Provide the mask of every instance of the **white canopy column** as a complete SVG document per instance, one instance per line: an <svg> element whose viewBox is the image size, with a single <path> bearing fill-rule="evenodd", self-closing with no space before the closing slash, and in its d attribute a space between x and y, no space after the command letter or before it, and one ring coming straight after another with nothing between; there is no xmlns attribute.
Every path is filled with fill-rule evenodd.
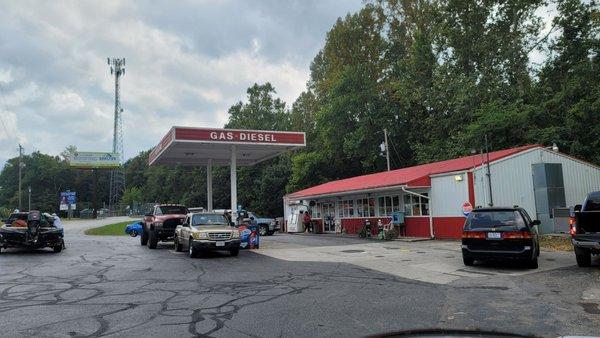
<svg viewBox="0 0 600 338"><path fill-rule="evenodd" d="M234 219L237 217L237 149L236 145L232 145L231 150L230 169L231 205L232 215Z"/></svg>
<svg viewBox="0 0 600 338"><path fill-rule="evenodd" d="M213 160L212 159L208 159L207 164L207 178L206 182L207 186L207 210L212 213L213 207L213 199L212 180L213 176L212 175Z"/></svg>

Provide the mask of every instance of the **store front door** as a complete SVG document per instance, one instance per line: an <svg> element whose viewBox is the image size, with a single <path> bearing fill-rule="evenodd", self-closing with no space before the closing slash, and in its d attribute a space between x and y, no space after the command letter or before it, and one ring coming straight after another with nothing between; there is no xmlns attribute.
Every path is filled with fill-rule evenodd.
<svg viewBox="0 0 600 338"><path fill-rule="evenodd" d="M324 232L335 232L335 208L334 203L323 203L322 206L322 212L324 228Z"/></svg>

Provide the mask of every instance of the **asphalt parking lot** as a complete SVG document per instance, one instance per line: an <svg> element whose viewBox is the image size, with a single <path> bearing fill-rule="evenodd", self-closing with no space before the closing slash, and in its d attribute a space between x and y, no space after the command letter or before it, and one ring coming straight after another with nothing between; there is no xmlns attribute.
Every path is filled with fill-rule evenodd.
<svg viewBox="0 0 600 338"><path fill-rule="evenodd" d="M174 252L172 245L164 244L154 251L140 246L137 238L83 236L83 229L103 223L119 221L113 220L65 223L67 249L58 255L48 251L7 250L0 255L0 335L4 337L34 336L38 337L87 336L132 337L162 336L267 337L362 336L375 333L422 328L476 328L538 334L543 336L600 334L600 270L597 259L593 268L583 269L576 267L572 253L542 252L539 269L533 270L507 265L481 265L465 268L462 264L456 241L380 242L341 237L279 234L262 238L261 249L253 252L243 251L237 258L219 253L192 260L183 253Z"/></svg>

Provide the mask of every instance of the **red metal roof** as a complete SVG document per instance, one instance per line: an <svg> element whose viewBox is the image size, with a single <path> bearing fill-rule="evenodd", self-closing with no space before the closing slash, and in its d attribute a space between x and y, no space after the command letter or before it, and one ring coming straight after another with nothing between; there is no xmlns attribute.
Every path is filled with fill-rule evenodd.
<svg viewBox="0 0 600 338"><path fill-rule="evenodd" d="M296 198L309 197L347 192L389 187L404 185L411 187L417 187L430 186L430 175L440 174L445 173L469 169L480 165L485 162L480 154L469 156L394 170L359 176L328 182L289 194L287 197L292 198ZM525 146L502 150L489 153L489 158L491 162L519 153L532 148L541 147L540 145L527 145Z"/></svg>

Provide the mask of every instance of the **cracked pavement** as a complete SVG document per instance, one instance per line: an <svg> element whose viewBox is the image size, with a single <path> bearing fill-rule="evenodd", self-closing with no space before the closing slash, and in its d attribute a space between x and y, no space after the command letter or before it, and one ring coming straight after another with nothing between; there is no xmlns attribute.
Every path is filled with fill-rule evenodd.
<svg viewBox="0 0 600 338"><path fill-rule="evenodd" d="M207 254L198 259L191 259L184 253L175 253L171 244L161 244L156 251L140 246L138 238L82 235L85 228L120 221L115 218L109 220L65 222L67 249L59 254L46 250L31 251L11 249L0 253L0 335L4 337L140 337L203 336L226 337L289 337L341 336L352 337L390 331L423 328L478 328L537 334L544 336L600 334L600 270L596 259L594 268L578 269L571 253L541 252L547 261L541 263L538 272L510 266L479 266L458 273L454 262L461 259L453 248L454 242L368 242L354 238L278 234L262 238L261 249L254 252L242 251L238 257L230 257L224 253ZM441 265L432 266L427 260L439 261Z"/></svg>

